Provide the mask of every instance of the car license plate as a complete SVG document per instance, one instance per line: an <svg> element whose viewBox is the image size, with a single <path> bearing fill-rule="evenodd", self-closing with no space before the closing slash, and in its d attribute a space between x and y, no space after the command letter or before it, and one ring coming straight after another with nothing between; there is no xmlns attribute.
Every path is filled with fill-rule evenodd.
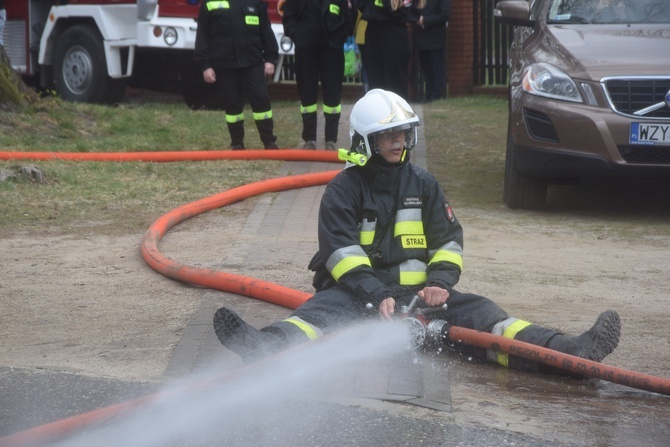
<svg viewBox="0 0 670 447"><path fill-rule="evenodd" d="M670 145L670 124L659 124L637 123L631 123L630 132L630 144L645 145Z"/></svg>

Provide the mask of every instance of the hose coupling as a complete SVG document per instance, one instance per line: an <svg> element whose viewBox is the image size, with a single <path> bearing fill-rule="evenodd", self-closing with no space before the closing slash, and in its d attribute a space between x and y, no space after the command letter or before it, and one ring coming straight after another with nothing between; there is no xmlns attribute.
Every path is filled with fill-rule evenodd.
<svg viewBox="0 0 670 447"><path fill-rule="evenodd" d="M441 346L449 340L449 331L452 325L443 320L431 320L425 328L425 335L427 343L434 346Z"/></svg>

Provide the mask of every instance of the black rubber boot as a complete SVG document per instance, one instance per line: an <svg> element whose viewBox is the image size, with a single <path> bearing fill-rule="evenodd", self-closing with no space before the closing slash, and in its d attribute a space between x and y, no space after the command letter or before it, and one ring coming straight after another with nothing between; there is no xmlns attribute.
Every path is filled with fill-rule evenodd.
<svg viewBox="0 0 670 447"><path fill-rule="evenodd" d="M324 128L325 136L325 141L329 141L336 142L338 138L339 129L340 113L336 114L324 113L325 129Z"/></svg>
<svg viewBox="0 0 670 447"><path fill-rule="evenodd" d="M578 336L572 337L559 334L552 337L546 344L547 348L593 361L600 362L617 347L620 337L620 319L618 314L612 310L608 310L600 314L593 326L589 330Z"/></svg>
<svg viewBox="0 0 670 447"><path fill-rule="evenodd" d="M269 327L263 330L259 330L254 328L245 322L233 311L222 307L216 311L213 320L213 326L216 334L220 342L229 349L241 356L244 362L249 363L283 350L287 344L284 336L278 331L273 331Z"/></svg>
<svg viewBox="0 0 670 447"><path fill-rule="evenodd" d="M231 148L235 149L240 148L244 148L244 140L245 134L244 125L244 121L240 121L233 123L227 123L227 125L231 139Z"/></svg>
<svg viewBox="0 0 670 447"><path fill-rule="evenodd" d="M317 133L317 112L311 112L309 113L302 113L302 124L303 122L302 139L305 141L316 141Z"/></svg>
<svg viewBox="0 0 670 447"><path fill-rule="evenodd" d="M265 149L278 149L276 142L277 138L273 133L274 125L273 118L257 120L255 122L261 140L263 144Z"/></svg>

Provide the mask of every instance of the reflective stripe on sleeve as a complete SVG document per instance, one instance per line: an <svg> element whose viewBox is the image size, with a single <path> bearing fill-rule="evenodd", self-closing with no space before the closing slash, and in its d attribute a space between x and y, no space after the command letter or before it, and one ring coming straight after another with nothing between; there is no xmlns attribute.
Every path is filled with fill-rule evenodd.
<svg viewBox="0 0 670 447"><path fill-rule="evenodd" d="M340 13L340 7L336 5L332 4L330 4L329 7L329 12L332 14L339 15Z"/></svg>
<svg viewBox="0 0 670 447"><path fill-rule="evenodd" d="M353 246L344 247L335 251L328 259L326 263L326 267L336 281L339 281L342 275L357 267L365 265L371 268L371 264L370 260L362 248L358 245L351 245Z"/></svg>
<svg viewBox="0 0 670 447"><path fill-rule="evenodd" d="M463 248L457 242L450 242L435 250L430 250L429 253L430 260L429 265L436 262L449 262L455 264L462 270L463 268Z"/></svg>
<svg viewBox="0 0 670 447"><path fill-rule="evenodd" d="M292 316L282 321L293 324L299 328L303 332L304 332L309 339L312 340L316 339L324 335L320 329L313 325L296 316Z"/></svg>
<svg viewBox="0 0 670 447"><path fill-rule="evenodd" d="M506 338L513 339L516 337L517 333L531 325L532 323L515 318L509 318L496 324L491 332L492 334L502 336ZM509 361L509 355L506 353L501 353L491 350L487 350L487 356L488 360L499 363L503 366L508 367Z"/></svg>

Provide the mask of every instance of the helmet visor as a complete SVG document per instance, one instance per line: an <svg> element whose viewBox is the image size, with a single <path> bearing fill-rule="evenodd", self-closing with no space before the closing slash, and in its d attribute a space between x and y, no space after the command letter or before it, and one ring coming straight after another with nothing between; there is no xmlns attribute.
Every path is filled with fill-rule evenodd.
<svg viewBox="0 0 670 447"><path fill-rule="evenodd" d="M406 123L391 127L381 130L369 135L368 138L370 145L374 152L378 152L377 136L390 133L403 132L405 137L405 149L410 150L416 145L417 139L416 129L417 123Z"/></svg>

